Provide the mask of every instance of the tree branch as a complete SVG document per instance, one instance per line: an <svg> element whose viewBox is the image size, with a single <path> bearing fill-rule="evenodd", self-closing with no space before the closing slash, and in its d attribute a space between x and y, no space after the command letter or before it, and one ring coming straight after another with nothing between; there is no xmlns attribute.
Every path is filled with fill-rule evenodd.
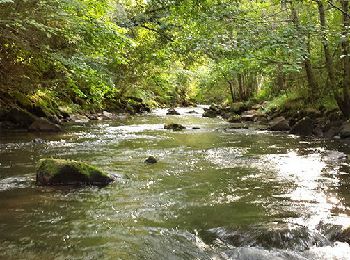
<svg viewBox="0 0 350 260"><path fill-rule="evenodd" d="M347 16L350 17L350 14L346 12L340 8L335 5L332 1L328 0L327 1L327 3L332 7L336 9Z"/></svg>
<svg viewBox="0 0 350 260"><path fill-rule="evenodd" d="M156 29L152 28L149 27L143 24L142 25L138 25L141 27L154 32L160 35L169 41L173 42L174 40L170 37L164 33Z"/></svg>

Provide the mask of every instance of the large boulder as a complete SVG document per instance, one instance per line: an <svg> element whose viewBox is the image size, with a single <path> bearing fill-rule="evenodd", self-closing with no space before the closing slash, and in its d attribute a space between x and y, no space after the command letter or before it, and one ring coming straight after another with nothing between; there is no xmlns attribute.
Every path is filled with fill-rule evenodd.
<svg viewBox="0 0 350 260"><path fill-rule="evenodd" d="M270 123L270 125L268 129L271 131L289 131L290 129L289 122L285 118L281 116L282 117L277 117L273 119Z"/></svg>
<svg viewBox="0 0 350 260"><path fill-rule="evenodd" d="M45 159L40 161L40 164L36 176L36 184L45 186L68 185L89 185L104 186L110 183L115 180L113 177L92 166L82 162L68 160L58 159Z"/></svg>
<svg viewBox="0 0 350 260"><path fill-rule="evenodd" d="M164 127L164 129L169 129L175 131L180 131L184 129L185 129L187 128L183 126L183 125L175 123L168 123L170 124L165 124Z"/></svg>
<svg viewBox="0 0 350 260"><path fill-rule="evenodd" d="M248 106L243 102L236 102L231 105L230 110L231 113L240 114L248 109Z"/></svg>
<svg viewBox="0 0 350 260"><path fill-rule="evenodd" d="M309 117L307 116L297 122L292 128L290 131L291 135L292 134L303 136L308 136L312 135L314 129L314 125L313 120Z"/></svg>
<svg viewBox="0 0 350 260"><path fill-rule="evenodd" d="M62 131L62 128L58 125L51 122L44 118L38 118L29 126L28 130L30 131L49 132L58 132Z"/></svg>
<svg viewBox="0 0 350 260"><path fill-rule="evenodd" d="M220 115L221 114L216 111L207 109L203 114L202 117L205 117L214 118Z"/></svg>
<svg viewBox="0 0 350 260"><path fill-rule="evenodd" d="M350 136L350 122L345 122L342 126L339 134L341 136L339 137L343 139L345 138L349 138Z"/></svg>
<svg viewBox="0 0 350 260"><path fill-rule="evenodd" d="M208 108L204 108L204 109L203 117L215 117L223 115L227 113L230 113L230 107L223 107L213 104Z"/></svg>
<svg viewBox="0 0 350 260"><path fill-rule="evenodd" d="M6 115L6 120L11 122L15 124L20 127L26 128L30 126L36 119L36 117L32 114L22 109L18 108L12 108Z"/></svg>
<svg viewBox="0 0 350 260"><path fill-rule="evenodd" d="M213 118L219 116L221 113L220 108L216 105L212 105L208 108L204 108L204 112L202 116L204 117L208 117Z"/></svg>

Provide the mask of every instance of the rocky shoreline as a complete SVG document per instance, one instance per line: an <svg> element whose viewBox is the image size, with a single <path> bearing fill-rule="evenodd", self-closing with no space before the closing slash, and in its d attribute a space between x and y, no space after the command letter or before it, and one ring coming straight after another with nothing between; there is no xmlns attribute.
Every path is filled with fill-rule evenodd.
<svg viewBox="0 0 350 260"><path fill-rule="evenodd" d="M128 98L133 102L126 102L123 107L118 109L114 108L109 109L96 112L90 112L81 111L73 113L68 113L68 112L58 108L54 113L45 113L44 109L33 104L31 107L25 107L15 104L8 107L0 112L0 131L9 132L49 132L54 133L63 131L62 125L70 122L79 124L80 123L87 123L90 121L115 120L124 118L130 115L139 114L151 111L150 107L144 103L142 99L130 97Z"/></svg>
<svg viewBox="0 0 350 260"><path fill-rule="evenodd" d="M264 130L284 132L300 136L310 136L329 139L339 139L350 142L350 122L343 116L339 110L327 110L322 107L318 109L312 108L298 109L274 109L267 111L267 102L251 105L242 102L238 102L229 106L217 105L213 104L204 110L203 117L221 117L232 124L230 128L234 129L247 128L251 127ZM127 106L124 110L114 111L84 112L70 114L64 111L60 111L54 115L44 116L39 109L29 111L19 106L15 106L0 113L0 131L57 132L63 131L62 126L66 123L77 123L75 124L87 123L91 121L114 120L122 119L135 114L139 114L152 111L149 107L143 103L141 99L133 100L134 106ZM167 111L167 115L179 115L179 112L172 108ZM40 111L35 113L32 111Z"/></svg>
<svg viewBox="0 0 350 260"><path fill-rule="evenodd" d="M247 128L248 125L258 125L262 130L277 131L284 132L300 136L312 136L320 138L333 139L341 139L346 141L350 141L350 122L343 116L339 110L327 110L322 107L318 109L312 108L307 108L298 110L292 109L275 109L271 111L266 111L267 102L256 104L252 106L248 106L243 103L236 103L230 106L226 106L212 105L204 111L203 117L215 117L220 116L230 122L235 124L235 128Z"/></svg>

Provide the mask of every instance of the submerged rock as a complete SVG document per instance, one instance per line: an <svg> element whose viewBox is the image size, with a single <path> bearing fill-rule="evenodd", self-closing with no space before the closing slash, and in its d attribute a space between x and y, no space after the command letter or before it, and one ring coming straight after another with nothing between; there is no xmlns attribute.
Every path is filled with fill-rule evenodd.
<svg viewBox="0 0 350 260"><path fill-rule="evenodd" d="M192 111L189 111L186 113L191 114L198 114L198 112L194 110L190 110Z"/></svg>
<svg viewBox="0 0 350 260"><path fill-rule="evenodd" d="M36 181L37 185L49 186L64 185L89 185L104 186L110 183L115 180L115 178L88 164L81 162L69 160L59 159L45 159L41 160L36 176Z"/></svg>
<svg viewBox="0 0 350 260"><path fill-rule="evenodd" d="M180 115L180 113L179 112L174 109L176 108L172 108L168 109L168 110L166 114L167 115Z"/></svg>
<svg viewBox="0 0 350 260"><path fill-rule="evenodd" d="M314 129L314 125L313 121L310 117L306 116L295 124L290 131L291 134L294 134L302 136L308 136L312 135Z"/></svg>
<svg viewBox="0 0 350 260"><path fill-rule="evenodd" d="M159 161L155 158L156 157L150 156L145 160L145 163L152 164L154 164L158 162Z"/></svg>
<svg viewBox="0 0 350 260"><path fill-rule="evenodd" d="M268 129L271 131L289 131L290 129L289 122L283 117L275 117L270 123L270 127Z"/></svg>
<svg viewBox="0 0 350 260"><path fill-rule="evenodd" d="M165 124L164 127L164 129L170 129L174 131L180 131L185 129L187 128L183 126L183 125L175 123L168 123L170 124Z"/></svg>
<svg viewBox="0 0 350 260"><path fill-rule="evenodd" d="M62 128L58 125L51 122L44 118L38 118L29 126L28 130L31 131L50 132L58 132L62 131Z"/></svg>

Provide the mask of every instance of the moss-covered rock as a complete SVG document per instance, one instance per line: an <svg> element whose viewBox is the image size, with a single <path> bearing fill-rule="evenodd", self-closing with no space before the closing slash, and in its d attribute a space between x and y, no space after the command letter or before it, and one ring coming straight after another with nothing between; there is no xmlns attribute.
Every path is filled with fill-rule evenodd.
<svg viewBox="0 0 350 260"><path fill-rule="evenodd" d="M114 181L113 177L92 166L85 163L76 161L59 159L44 159L40 161L39 167L37 171L36 177L36 181L37 185L51 186L52 185L89 185L104 186Z"/></svg>

